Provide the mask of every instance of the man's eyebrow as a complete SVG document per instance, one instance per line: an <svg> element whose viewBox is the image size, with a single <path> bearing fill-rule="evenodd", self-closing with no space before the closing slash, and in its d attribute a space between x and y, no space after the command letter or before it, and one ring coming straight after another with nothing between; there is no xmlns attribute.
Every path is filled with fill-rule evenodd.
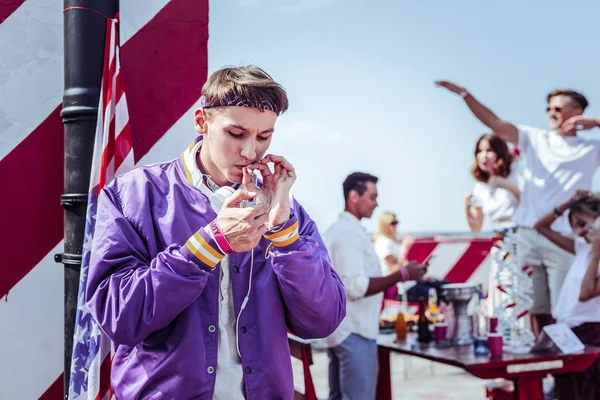
<svg viewBox="0 0 600 400"><path fill-rule="evenodd" d="M227 127L232 127L243 131L248 132L248 131L249 130L244 127L240 125L235 124L231 124Z"/></svg>
<svg viewBox="0 0 600 400"><path fill-rule="evenodd" d="M244 131L244 132L248 132L250 131L246 128L240 125L234 124L232 124L227 127L231 127ZM270 133L274 132L274 128L270 128L259 133L262 134Z"/></svg>

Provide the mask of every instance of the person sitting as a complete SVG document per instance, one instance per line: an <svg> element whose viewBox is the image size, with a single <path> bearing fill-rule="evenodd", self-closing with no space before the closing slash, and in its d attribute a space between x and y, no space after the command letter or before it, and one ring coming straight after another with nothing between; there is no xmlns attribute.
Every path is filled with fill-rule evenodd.
<svg viewBox="0 0 600 400"><path fill-rule="evenodd" d="M591 194L587 191L580 190L568 201L560 205L540 219L535 225L535 229L559 247L575 255L574 262L570 267L559 294L558 301L552 316L560 323L566 323L584 344L598 346L600 342L600 233L598 216L600 215L600 196ZM579 399L584 400L600 399L600 359L584 372L576 375L576 387L579 393ZM556 391L560 399L573 399L573 389L567 376L556 377ZM555 220L563 215L567 210L570 224L575 237L567 236L555 231L551 227Z"/></svg>

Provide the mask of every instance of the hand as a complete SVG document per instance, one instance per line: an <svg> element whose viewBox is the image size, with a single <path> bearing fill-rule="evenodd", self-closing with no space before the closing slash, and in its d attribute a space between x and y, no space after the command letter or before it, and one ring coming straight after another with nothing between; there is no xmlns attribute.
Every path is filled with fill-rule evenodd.
<svg viewBox="0 0 600 400"><path fill-rule="evenodd" d="M508 189L508 185L510 184L506 178L498 176L493 176L489 178L488 183L491 187L496 188L501 188Z"/></svg>
<svg viewBox="0 0 600 400"><path fill-rule="evenodd" d="M595 228L590 228L588 232L586 234L586 238L588 241L592 246L592 250L595 255L599 255L600 253L600 230L599 230Z"/></svg>
<svg viewBox="0 0 600 400"><path fill-rule="evenodd" d="M244 252L252 250L257 246L263 235L267 230L265 224L268 219L268 207L264 205L257 205L252 207L240 208L238 207L240 203L246 200L251 200L256 197L256 193L248 192L244 190L238 189L232 196L225 200L222 208L218 214L216 219L219 226L225 237L235 252Z"/></svg>
<svg viewBox="0 0 600 400"><path fill-rule="evenodd" d="M468 210L470 210L473 206L476 200L475 196L474 196L471 194L470 194L466 196L465 201L465 208Z"/></svg>
<svg viewBox="0 0 600 400"><path fill-rule="evenodd" d="M409 280L420 280L427 272L427 267L426 265L417 263L418 262L411 261L404 267L407 269L409 276Z"/></svg>
<svg viewBox="0 0 600 400"><path fill-rule="evenodd" d="M268 155L257 163L252 164L243 170L243 177L242 182L247 189L251 191L256 191L257 189L252 180L250 175L252 170L259 170L263 179L263 186L258 192L256 199L256 205L265 205L268 210L268 220L269 228L285 223L290 218L290 191L292 186L296 179L295 171L292 165L284 158L280 156ZM274 171L271 171L268 165L269 161L274 164Z"/></svg>
<svg viewBox="0 0 600 400"><path fill-rule="evenodd" d="M570 118L563 123L560 128L562 132L566 134L575 135L577 131L584 130L589 130L599 126L599 121L598 119L586 117L579 115Z"/></svg>
<svg viewBox="0 0 600 400"><path fill-rule="evenodd" d="M442 87L454 93L459 95L465 91L465 88L452 83L448 81L436 81L435 84L437 86Z"/></svg>

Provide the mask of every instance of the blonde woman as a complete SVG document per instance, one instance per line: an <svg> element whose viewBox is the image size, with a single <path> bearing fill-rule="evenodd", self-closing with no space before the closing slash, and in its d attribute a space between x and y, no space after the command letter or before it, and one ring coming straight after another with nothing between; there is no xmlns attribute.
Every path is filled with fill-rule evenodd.
<svg viewBox="0 0 600 400"><path fill-rule="evenodd" d="M382 275L386 276L401 269L406 263L406 256L415 239L410 236L405 236L403 240L397 239L397 227L399 222L395 214L390 212L382 212L379 218L377 230L374 239L374 244L375 250L380 260ZM398 290L397 286L393 286L384 293L384 299L396 299L398 294Z"/></svg>

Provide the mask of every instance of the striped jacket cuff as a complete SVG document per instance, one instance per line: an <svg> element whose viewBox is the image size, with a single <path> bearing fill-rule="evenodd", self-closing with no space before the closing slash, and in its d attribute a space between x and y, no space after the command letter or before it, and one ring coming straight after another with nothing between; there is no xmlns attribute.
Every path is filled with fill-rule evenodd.
<svg viewBox="0 0 600 400"><path fill-rule="evenodd" d="M202 228L188 239L185 244L185 249L191 253L192 258L205 264L213 270L225 255L221 250L210 232L206 229Z"/></svg>
<svg viewBox="0 0 600 400"><path fill-rule="evenodd" d="M265 233L264 237L272 242L273 246L278 247L278 248L288 246L295 242L299 239L299 223L296 216L292 215L289 220L285 223L279 226L273 228Z"/></svg>

